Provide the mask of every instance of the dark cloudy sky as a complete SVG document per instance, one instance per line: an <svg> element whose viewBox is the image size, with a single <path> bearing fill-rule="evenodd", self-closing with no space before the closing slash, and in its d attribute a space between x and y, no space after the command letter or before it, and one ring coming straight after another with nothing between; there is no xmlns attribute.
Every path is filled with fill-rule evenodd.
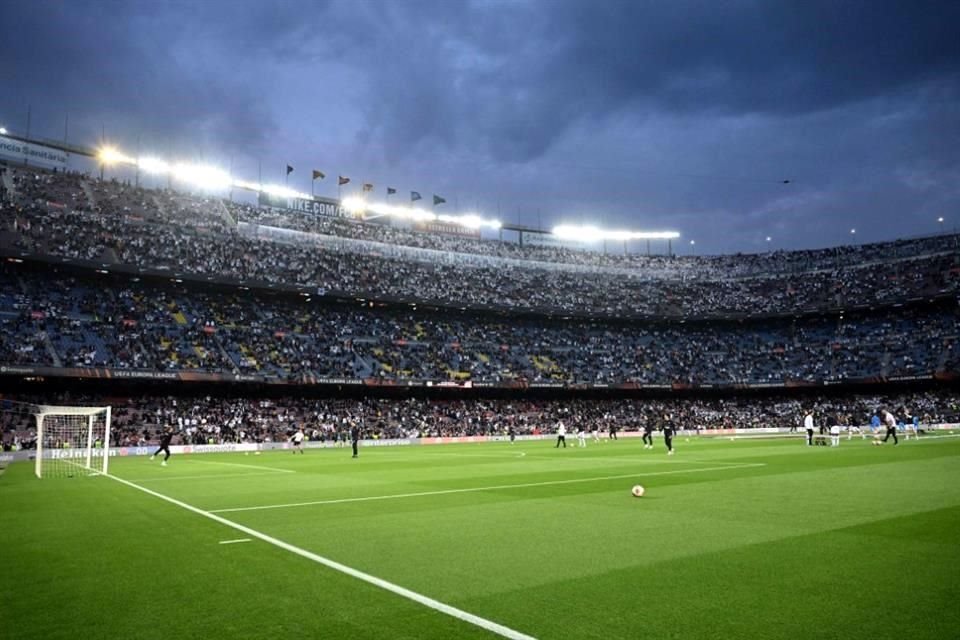
<svg viewBox="0 0 960 640"><path fill-rule="evenodd" d="M0 125L23 132L28 104L32 105L32 133L61 138L68 110L72 142L96 143L104 123L108 138L131 150L140 136L142 149L234 166L239 175L255 179L258 160L277 181L286 162L296 167L290 184L308 192L310 168L395 188L445 195L451 206L534 225L589 221L635 229L677 229L703 253L765 250L768 235L776 247L797 248L846 243L854 226L858 242L933 232L942 214L948 227L960 224L960 2L816 0L739 2L697 1L332 0L307 2L232 0L113 2L86 0L0 1ZM333 196L337 189L329 177L317 190Z"/></svg>

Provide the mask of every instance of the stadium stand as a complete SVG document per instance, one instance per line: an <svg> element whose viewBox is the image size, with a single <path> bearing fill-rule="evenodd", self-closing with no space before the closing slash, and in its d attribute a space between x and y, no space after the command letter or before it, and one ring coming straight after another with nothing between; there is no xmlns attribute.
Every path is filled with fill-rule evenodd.
<svg viewBox="0 0 960 640"><path fill-rule="evenodd" d="M333 218L315 218L316 228L306 232L307 222L285 222L291 215L273 210L265 212L164 190L145 190L114 182L102 183L71 174L48 174L16 169L14 199L4 206L5 233L0 238L0 249L22 255L65 258L206 279L224 278L254 284L309 288L330 295L427 302L438 305L619 317L709 317L796 313L891 304L914 298L946 297L956 293L959 268L956 235L827 250L716 257L614 256L440 236Z"/></svg>
<svg viewBox="0 0 960 640"><path fill-rule="evenodd" d="M712 321L681 323L662 321L624 321L502 316L341 302L337 303L263 291L216 288L189 282L174 283L9 262L0 267L5 285L0 291L0 322L5 337L2 358L8 364L158 371L199 371L221 374L246 374L292 382L336 378L413 381L579 385L730 385L837 381L904 376L929 377L952 374L945 366L955 358L957 311L956 302L928 303L841 315L758 319L746 322Z"/></svg>
<svg viewBox="0 0 960 640"><path fill-rule="evenodd" d="M924 380L947 385L959 371L957 286L960 263L956 234L826 250L709 257L616 255L438 235L344 218L308 216L176 192L20 167L4 170L0 229L0 364L4 375L219 382L268 382L317 388L407 386L646 390L664 394L686 389L730 390L707 397L528 398L364 397L358 399L166 397L157 392L115 398L118 444L149 442L160 423L175 422L185 442L280 439L292 424L307 424L311 439L332 438L351 421L361 421L375 437L497 434L534 432L562 418L572 424L603 423L629 429L669 412L693 428L793 426L802 406L800 396L740 397L739 388L795 387L822 412L841 412L863 425L877 405L904 407L932 422L957 416L956 395L946 388L905 392L886 390L838 397L811 395L826 386ZM5 445L29 440L29 423L15 411L1 412Z"/></svg>

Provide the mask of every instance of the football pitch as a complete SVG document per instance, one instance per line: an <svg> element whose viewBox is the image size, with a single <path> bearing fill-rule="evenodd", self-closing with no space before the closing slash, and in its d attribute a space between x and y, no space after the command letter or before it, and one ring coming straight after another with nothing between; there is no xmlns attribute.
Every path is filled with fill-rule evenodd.
<svg viewBox="0 0 960 640"><path fill-rule="evenodd" d="M958 638L960 628L960 438L940 437L878 447L857 438L836 448L804 447L799 440L678 439L675 457L666 456L661 442L650 452L636 438L557 450L552 441L407 447L368 447L354 460L347 449L172 457L167 468L146 458L112 458L111 477L36 480L30 464L14 463L0 475L1 622L4 638L84 638L524 638ZM630 496L635 483L648 489L643 499Z"/></svg>

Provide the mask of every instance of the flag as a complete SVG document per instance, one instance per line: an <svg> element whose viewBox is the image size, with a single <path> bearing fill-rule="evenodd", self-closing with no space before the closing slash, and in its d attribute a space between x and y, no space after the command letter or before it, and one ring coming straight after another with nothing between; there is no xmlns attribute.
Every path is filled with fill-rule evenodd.
<svg viewBox="0 0 960 640"><path fill-rule="evenodd" d="M446 199L442 197L434 194L433 197L433 202L434 206L441 204L446 203Z"/></svg>
<svg viewBox="0 0 960 640"><path fill-rule="evenodd" d="M412 203L413 202L422 199L422 197L420 193L415 191L411 191L410 199Z"/></svg>
<svg viewBox="0 0 960 640"><path fill-rule="evenodd" d="M364 183L362 186L362 191L365 192L369 192L373 190L374 186L372 183Z"/></svg>
<svg viewBox="0 0 960 640"><path fill-rule="evenodd" d="M397 191L396 189L391 187L387 187L387 196L395 194Z"/></svg>
<svg viewBox="0 0 960 640"><path fill-rule="evenodd" d="M350 182L350 177L338 176L338 185L342 185L346 184Z"/></svg>
<svg viewBox="0 0 960 640"><path fill-rule="evenodd" d="M320 179L325 179L325 174L321 171L317 170L313 170L312 174L312 178L313 180Z"/></svg>
<svg viewBox="0 0 960 640"><path fill-rule="evenodd" d="M286 165L286 174L288 175L294 171L294 168L291 166L290 165Z"/></svg>

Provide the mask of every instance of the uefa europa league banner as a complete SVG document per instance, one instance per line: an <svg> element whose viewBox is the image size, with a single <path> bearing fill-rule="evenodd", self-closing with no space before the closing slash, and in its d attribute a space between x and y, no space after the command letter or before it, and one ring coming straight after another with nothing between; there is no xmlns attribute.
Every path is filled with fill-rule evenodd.
<svg viewBox="0 0 960 640"><path fill-rule="evenodd" d="M9 137L0 135L0 156L7 158L15 162L25 162L65 171L69 158L66 152L39 144L22 142Z"/></svg>

